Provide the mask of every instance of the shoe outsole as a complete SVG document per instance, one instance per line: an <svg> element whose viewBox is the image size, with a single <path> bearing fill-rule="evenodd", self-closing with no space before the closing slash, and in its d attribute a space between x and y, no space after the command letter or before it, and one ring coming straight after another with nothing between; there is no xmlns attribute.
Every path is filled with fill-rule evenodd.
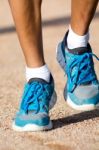
<svg viewBox="0 0 99 150"><path fill-rule="evenodd" d="M89 104L85 105L87 104L83 105L77 105L74 103L73 102L67 94L65 93L64 95L65 95L64 97L68 105L72 108L76 110L84 111L88 111L92 110L99 109L99 103L95 105L96 104ZM64 59L64 57L62 53L62 51L60 51L61 47L61 41L56 48L56 58L60 66L63 70L64 71L65 71L66 63ZM67 95L67 99L66 97L66 94ZM65 92L67 91L63 91Z"/></svg>
<svg viewBox="0 0 99 150"><path fill-rule="evenodd" d="M12 123L12 129L15 131L21 132L25 132L28 131L26 132L30 131L34 131L35 132L40 131L44 131L52 129L53 127L52 121L50 121L48 125L44 126L40 126L35 124L26 124L25 126L21 127L22 126L18 126L14 123L16 122L14 120ZM54 92L51 99L49 106L50 111L54 106L56 103L57 99L57 95L55 91Z"/></svg>
<svg viewBox="0 0 99 150"><path fill-rule="evenodd" d="M69 106L74 109L76 110L83 111L89 111L97 109L99 109L99 104L96 105L92 104L87 105L89 104L83 105L77 105L74 103L73 102L70 98L71 97L67 96L67 101L66 99L68 106Z"/></svg>
<svg viewBox="0 0 99 150"><path fill-rule="evenodd" d="M53 128L53 125L51 120L48 125L44 126L40 126L33 124L28 124L23 127L18 126L15 124L15 120L12 124L12 128L14 131L23 132L29 132L33 131L31 132L44 131L49 130Z"/></svg>

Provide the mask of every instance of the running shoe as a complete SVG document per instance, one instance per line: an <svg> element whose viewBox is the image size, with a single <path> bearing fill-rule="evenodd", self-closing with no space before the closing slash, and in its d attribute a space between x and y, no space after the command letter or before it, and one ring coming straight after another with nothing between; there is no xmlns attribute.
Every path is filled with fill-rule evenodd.
<svg viewBox="0 0 99 150"><path fill-rule="evenodd" d="M64 97L68 104L68 105L77 110L87 111L95 109L99 107L99 82L96 75L94 67L93 57L95 57L99 62L99 58L96 55L92 53L92 50L90 44L87 45L87 47L82 47L76 48L72 50L70 49L68 49L66 39L67 39L68 31L62 42L59 43L57 49L57 58L58 62L64 71L67 76L67 82L64 91Z"/></svg>
<svg viewBox="0 0 99 150"><path fill-rule="evenodd" d="M54 89L54 82L52 77L51 75L50 81L49 83L42 79L38 78L29 79L31 80L27 83L26 84L24 88L24 91L20 105L19 111L17 113L13 121L12 128L17 131L39 131L52 129L53 126L49 116L49 110L55 105L56 101L56 93Z"/></svg>

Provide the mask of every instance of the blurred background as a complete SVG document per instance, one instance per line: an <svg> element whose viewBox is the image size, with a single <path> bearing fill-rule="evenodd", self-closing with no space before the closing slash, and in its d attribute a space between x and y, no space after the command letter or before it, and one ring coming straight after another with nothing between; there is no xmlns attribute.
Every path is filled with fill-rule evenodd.
<svg viewBox="0 0 99 150"><path fill-rule="evenodd" d="M58 99L57 103L54 108L51 112L51 118L54 124L54 129L50 131L41 133L17 133L12 131L11 126L12 119L18 107L19 102L22 92L23 87L25 80L25 63L24 59L18 39L16 33L14 24L10 10L7 0L0 0L0 108L0 150L21 150L25 149L32 150L87 150L99 150L99 112L98 110L91 112L83 112L85 113L75 111L68 107L65 102L63 98L63 93L62 93L66 80L64 74L56 61L56 47L58 43L63 37L65 33L68 29L70 19L71 7L71 0L43 0L42 11L42 22L43 34L44 50L46 61L51 70L54 77L55 78L56 88L58 95ZM99 5L92 23L90 27L91 37L90 41L92 45L94 53L99 57ZM95 65L96 71L99 77L99 63L95 59Z"/></svg>

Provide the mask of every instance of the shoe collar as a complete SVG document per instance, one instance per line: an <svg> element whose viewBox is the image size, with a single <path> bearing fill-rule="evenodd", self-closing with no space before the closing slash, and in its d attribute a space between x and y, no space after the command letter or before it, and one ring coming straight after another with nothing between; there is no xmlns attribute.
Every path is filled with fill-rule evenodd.
<svg viewBox="0 0 99 150"><path fill-rule="evenodd" d="M69 31L67 31L63 40L63 43L66 48L67 51L72 54L78 55L82 55L84 53L88 53L92 52L92 51L91 47L89 43L88 42L87 47L80 47L72 49L69 49L67 46L67 38Z"/></svg>

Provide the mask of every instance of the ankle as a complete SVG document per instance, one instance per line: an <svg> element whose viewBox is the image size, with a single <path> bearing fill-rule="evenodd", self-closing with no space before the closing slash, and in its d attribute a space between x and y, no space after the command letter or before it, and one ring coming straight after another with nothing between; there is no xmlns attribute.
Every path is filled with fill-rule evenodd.
<svg viewBox="0 0 99 150"><path fill-rule="evenodd" d="M26 76L27 82L32 78L40 78L48 82L50 81L50 74L51 74L49 69L47 65L46 64L44 65L43 66L34 68L26 67Z"/></svg>
<svg viewBox="0 0 99 150"><path fill-rule="evenodd" d="M26 63L28 68L39 68L45 65L45 62L39 62L35 63L37 62L33 62L31 63L28 62Z"/></svg>

